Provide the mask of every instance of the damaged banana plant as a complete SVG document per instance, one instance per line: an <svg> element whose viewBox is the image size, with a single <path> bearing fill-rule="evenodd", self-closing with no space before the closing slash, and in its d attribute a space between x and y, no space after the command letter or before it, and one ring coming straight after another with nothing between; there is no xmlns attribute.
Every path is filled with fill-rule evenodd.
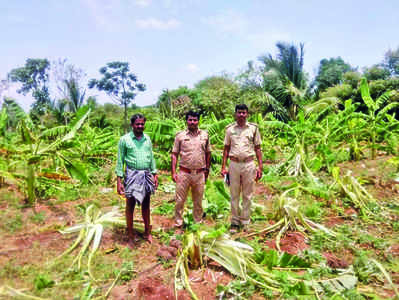
<svg viewBox="0 0 399 300"><path fill-rule="evenodd" d="M342 193L348 197L356 208L358 208L363 215L375 215L375 213L370 209L369 204L371 202L376 202L376 199L360 184L356 178L352 175L350 170L343 176L340 175L340 169L337 167L333 167L332 174Z"/></svg>
<svg viewBox="0 0 399 300"><path fill-rule="evenodd" d="M291 264L301 266L306 266L308 270L311 268L310 264L298 257L287 253L280 254L272 250L274 257L266 255L263 251L261 257L252 247L244 243L232 240L221 228L212 232L200 231L194 233L188 232L184 235L182 249L179 253L177 260L175 272L175 292L176 300L178 295L177 291L181 288L186 288L193 299L199 299L190 286L189 270L201 267L206 263L207 259L211 259L217 262L233 275L245 282L249 282L255 286L261 289L267 290L276 295L284 293L283 285L289 284L291 286L299 285L306 286L307 294L318 294L327 291L332 291L339 293L345 290L354 288L357 282L357 278L352 269L338 272L337 276L323 279L309 280L309 276L302 277L302 276L289 271ZM279 266L285 269L284 281L281 281L281 272L272 269L273 266ZM268 260L265 264L264 259Z"/></svg>
<svg viewBox="0 0 399 300"><path fill-rule="evenodd" d="M193 299L199 299L191 288L189 280L189 268L196 269L203 266L203 255L217 262L227 269L232 274L245 280L249 280L255 284L272 290L277 292L280 291L278 287L278 282L273 279L273 275L265 270L254 261L252 257L254 250L249 245L232 240L226 235L220 232L216 238L212 233L205 231L189 232L185 234L183 241L183 247L177 259L175 274L175 294L177 298L177 290L182 287L186 288ZM258 281L254 277L249 275L255 273L262 278L262 282Z"/></svg>
<svg viewBox="0 0 399 300"><path fill-rule="evenodd" d="M76 262L79 270L82 264L82 260L91 243L92 245L89 255L87 266L90 277L94 279L94 277L91 271L91 262L100 244L103 232L105 226L126 226L125 220L120 212L118 207L114 207L111 211L104 213L93 205L90 205L86 210L85 215L85 219L83 223L72 226L61 231L62 234L70 234L78 232L80 233L74 243L63 253L59 256L56 260L70 253L82 243L82 246L78 254L75 258L72 264L73 266Z"/></svg>
<svg viewBox="0 0 399 300"><path fill-rule="evenodd" d="M307 237L309 237L307 233L312 233L320 231L333 238L336 234L322 225L314 222L304 216L299 209L299 202L297 198L300 192L300 187L296 187L283 192L278 199L276 205L276 214L274 219L278 221L275 224L271 225L266 228L256 232L246 235L247 237L260 234L265 234L279 230L279 231L276 237L276 246L279 251L281 251L280 246L280 242L281 238L287 230L299 231ZM294 198L289 196L291 193L294 194Z"/></svg>

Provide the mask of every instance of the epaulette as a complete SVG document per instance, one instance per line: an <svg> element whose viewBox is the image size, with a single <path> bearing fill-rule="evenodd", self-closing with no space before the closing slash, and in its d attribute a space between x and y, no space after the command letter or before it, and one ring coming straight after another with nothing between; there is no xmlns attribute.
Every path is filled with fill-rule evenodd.
<svg viewBox="0 0 399 300"><path fill-rule="evenodd" d="M254 126L257 128L258 128L258 124L250 122L247 123Z"/></svg>
<svg viewBox="0 0 399 300"><path fill-rule="evenodd" d="M177 136L182 134L187 130L182 130L178 132L177 131L176 136Z"/></svg>
<svg viewBox="0 0 399 300"><path fill-rule="evenodd" d="M227 129L232 126L236 124L237 123L232 123L228 125L224 128Z"/></svg>

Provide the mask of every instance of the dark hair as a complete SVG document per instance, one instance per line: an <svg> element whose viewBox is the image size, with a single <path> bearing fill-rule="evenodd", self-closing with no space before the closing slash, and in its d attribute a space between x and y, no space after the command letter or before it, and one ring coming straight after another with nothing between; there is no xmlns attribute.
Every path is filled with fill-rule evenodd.
<svg viewBox="0 0 399 300"><path fill-rule="evenodd" d="M140 114L134 114L131 118L131 125L133 125L137 119L144 119L144 121L146 121L146 117L145 119L144 115Z"/></svg>
<svg viewBox="0 0 399 300"><path fill-rule="evenodd" d="M197 112L195 112L191 110L187 112L185 116L186 120L187 121L189 117L189 116L196 117L199 121L200 114Z"/></svg>
<svg viewBox="0 0 399 300"><path fill-rule="evenodd" d="M246 110L248 113L248 108L246 104L238 104L237 106L236 104L235 111L236 112L239 110Z"/></svg>

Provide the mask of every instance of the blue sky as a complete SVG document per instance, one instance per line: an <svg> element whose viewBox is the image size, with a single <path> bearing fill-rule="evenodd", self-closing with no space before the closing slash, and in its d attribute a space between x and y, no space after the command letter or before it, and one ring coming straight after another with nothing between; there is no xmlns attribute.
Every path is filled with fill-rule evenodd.
<svg viewBox="0 0 399 300"><path fill-rule="evenodd" d="M217 0L209 1L201 0L24 0L4 1L0 3L1 44L0 49L0 79L5 79L11 69L23 66L27 58L47 58L52 61L64 58L87 73L87 79L99 77L98 69L113 60L128 61L141 82L146 84L147 90L136 97L135 102L139 105L153 104L164 88L172 89L182 85L192 86L201 79L224 72L235 74L246 66L246 62L266 53L275 53L276 41L305 42L305 68L313 77L321 59L340 56L347 62L360 69L380 62L387 49L399 47L397 29L399 25L399 1L395 0L348 0L344 1L288 0L284 1L266 0ZM3 94L16 98L25 109L32 103L31 98L15 94L16 85ZM101 102L112 102L105 94L92 90L88 93L97 95Z"/></svg>

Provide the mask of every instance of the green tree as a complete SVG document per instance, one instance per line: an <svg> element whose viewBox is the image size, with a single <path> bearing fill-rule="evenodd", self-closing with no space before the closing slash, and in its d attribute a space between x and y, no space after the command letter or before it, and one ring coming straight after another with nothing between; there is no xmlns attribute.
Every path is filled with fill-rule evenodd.
<svg viewBox="0 0 399 300"><path fill-rule="evenodd" d="M286 108L290 119L295 120L299 107L305 99L307 95L306 75L303 69L304 59L304 44L302 43L297 47L296 45L283 42L279 42L276 44L278 51L276 58L274 58L271 54L260 56L259 61L264 64L262 69L263 75L263 84L264 89Z"/></svg>
<svg viewBox="0 0 399 300"><path fill-rule="evenodd" d="M291 43L282 42L278 42L276 45L278 52L275 59L271 54L264 55L259 57L259 61L264 64L264 71L268 71L273 70L277 72L281 76L289 80L296 88L301 89L306 88L306 77L303 69L304 61L304 44L300 42L299 49L295 44Z"/></svg>
<svg viewBox="0 0 399 300"><path fill-rule="evenodd" d="M49 74L49 68L50 64L47 59L35 59L29 58L26 62L24 67L17 68L10 71L8 75L9 79L13 82L20 82L22 85L20 89L16 91L25 95L31 92L33 97L36 101L32 105L32 111L33 115L43 115L47 111L50 101L48 86Z"/></svg>
<svg viewBox="0 0 399 300"><path fill-rule="evenodd" d="M15 129L20 120L25 119L27 116L23 109L21 107L15 100L11 98L5 97L4 99L3 106L2 106L5 110L7 114L7 129L11 128Z"/></svg>
<svg viewBox="0 0 399 300"><path fill-rule="evenodd" d="M368 109L368 114L364 116L368 123L366 130L371 140L371 158L375 160L376 154L376 146L377 128L379 123L383 122L386 117L387 113L391 110L399 106L399 102L395 102L387 104L388 100L395 92L391 91L387 91L374 101L370 95L369 86L366 78L363 77L361 80L360 87L361 96Z"/></svg>
<svg viewBox="0 0 399 300"><path fill-rule="evenodd" d="M318 72L315 79L314 84L316 88L316 95L323 91L332 86L342 83L343 79L343 74L347 72L352 70L352 67L347 63L340 57L336 57L338 58L322 59L320 62Z"/></svg>
<svg viewBox="0 0 399 300"><path fill-rule="evenodd" d="M396 50L392 50L390 49L385 53L383 65L390 71L391 75L399 75L399 46Z"/></svg>
<svg viewBox="0 0 399 300"><path fill-rule="evenodd" d="M199 94L197 90L189 88L185 86L180 86L179 88L172 90L165 89L159 97L157 102L155 106L158 107L161 114L164 118L171 117L182 117L186 111L192 108L196 109L194 104L199 102L198 100Z"/></svg>
<svg viewBox="0 0 399 300"><path fill-rule="evenodd" d="M78 68L72 64L67 64L65 59L53 63L52 69L54 69L53 74L56 81L57 87L62 99L61 102L65 103L65 110L74 113L83 105L85 98L85 90L81 84L86 75L82 69Z"/></svg>
<svg viewBox="0 0 399 300"><path fill-rule="evenodd" d="M373 65L373 66L369 68L365 68L363 72L363 76L367 78L366 79L370 81L377 80L384 80L390 77L390 71L386 68L380 65Z"/></svg>
<svg viewBox="0 0 399 300"><path fill-rule="evenodd" d="M200 96L198 97L199 101L194 104L205 114L209 115L213 112L217 119L223 119L233 114L235 105L242 102L240 86L225 75L221 76L212 76L204 79L195 84L195 90L197 90Z"/></svg>
<svg viewBox="0 0 399 300"><path fill-rule="evenodd" d="M343 75L343 83L346 84L350 85L353 89L355 89L357 88L362 76L361 75L358 71L349 71L344 74Z"/></svg>
<svg viewBox="0 0 399 300"><path fill-rule="evenodd" d="M94 79L89 80L89 88L96 88L101 91L105 91L114 101L124 108L124 130L127 131L128 127L128 118L127 113L128 107L137 94L137 92L141 92L145 90L145 86L143 83L139 83L136 75L130 71L129 63L116 61L108 63L98 71L104 76L100 80Z"/></svg>

